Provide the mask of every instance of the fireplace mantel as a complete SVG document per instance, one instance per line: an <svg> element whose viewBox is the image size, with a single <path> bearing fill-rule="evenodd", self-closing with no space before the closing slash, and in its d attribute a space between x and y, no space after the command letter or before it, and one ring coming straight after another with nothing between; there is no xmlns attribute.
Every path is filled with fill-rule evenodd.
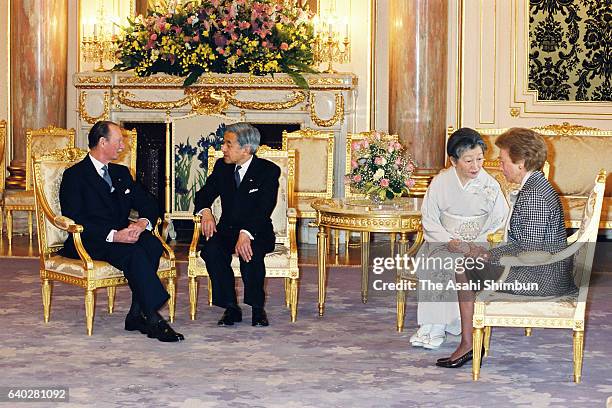
<svg viewBox="0 0 612 408"><path fill-rule="evenodd" d="M160 74L147 77L137 77L131 72L82 72L74 75L73 82L78 91L78 126L77 145L85 148L87 131L97 120L111 120L117 122L165 122L172 117L184 116L192 112L203 114L220 113L232 118L257 123L299 123L301 127L331 131L336 135L335 154L335 195L343 196L343 181L346 133L355 131L355 106L357 77L351 73L304 75L310 87L306 89L299 88L287 74L261 77L244 74L203 74L195 84L186 88L182 86L184 78Z"/></svg>

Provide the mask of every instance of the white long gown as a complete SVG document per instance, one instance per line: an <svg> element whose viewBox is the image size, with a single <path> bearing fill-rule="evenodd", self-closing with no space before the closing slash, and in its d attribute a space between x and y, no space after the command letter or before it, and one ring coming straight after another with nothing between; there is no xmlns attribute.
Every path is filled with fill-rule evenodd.
<svg viewBox="0 0 612 408"><path fill-rule="evenodd" d="M477 177L462 186L454 166L444 170L432 180L423 201L421 211L425 242L415 256L424 259L439 257L446 259L462 258L461 254L448 252L447 247L448 242L455 239L487 245L487 235L496 231L503 226L509 211L509 207L498 182L482 168ZM430 324L445 324L447 331L453 334L460 334L460 317L456 291L451 290L435 291L422 289L419 283L417 320L419 325ZM427 280L434 283L439 282L445 286L450 280L455 281L455 271L451 268L440 268L430 264L429 268L417 267L416 274L420 281Z"/></svg>

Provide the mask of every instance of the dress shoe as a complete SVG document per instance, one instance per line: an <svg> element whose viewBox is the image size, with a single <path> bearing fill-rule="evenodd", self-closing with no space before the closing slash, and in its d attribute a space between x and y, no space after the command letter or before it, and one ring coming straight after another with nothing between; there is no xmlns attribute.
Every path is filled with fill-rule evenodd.
<svg viewBox="0 0 612 408"><path fill-rule="evenodd" d="M138 330L143 334L147 334L147 323L144 317L140 313L134 314L128 313L125 319L125 325L124 327L126 331L134 331Z"/></svg>
<svg viewBox="0 0 612 408"><path fill-rule="evenodd" d="M445 357L443 358L437 359L437 363L449 362L448 361L450 360L450 357ZM484 345L483 343L481 354L481 364L482 366L482 361L484 358L484 352L485 350Z"/></svg>
<svg viewBox="0 0 612 408"><path fill-rule="evenodd" d="M170 326L164 319L159 319L156 323L148 324L147 327L147 337L152 338L156 338L162 342L176 342L184 340L184 336L180 333L175 332Z"/></svg>
<svg viewBox="0 0 612 408"><path fill-rule="evenodd" d="M237 323L242 321L242 311L238 308L228 307L230 308L226 308L222 316L218 322L218 326L231 326Z"/></svg>
<svg viewBox="0 0 612 408"><path fill-rule="evenodd" d="M429 324L425 324L420 327L415 334L412 335L409 340L412 346L415 347L422 347L425 342L427 341L427 337L433 325Z"/></svg>
<svg viewBox="0 0 612 408"><path fill-rule="evenodd" d="M461 356L453 360L449 358L447 360L437 361L436 366L447 368L458 368L463 366L464 364L473 359L473 351L469 350L468 352Z"/></svg>
<svg viewBox="0 0 612 408"><path fill-rule="evenodd" d="M253 308L252 315L252 326L260 327L264 327L269 325L269 320L268 322L266 311L262 308Z"/></svg>
<svg viewBox="0 0 612 408"><path fill-rule="evenodd" d="M427 348L425 349L435 350L439 348L444 342L446 338L446 337L445 333L437 334L430 333L428 337L423 341L422 347Z"/></svg>

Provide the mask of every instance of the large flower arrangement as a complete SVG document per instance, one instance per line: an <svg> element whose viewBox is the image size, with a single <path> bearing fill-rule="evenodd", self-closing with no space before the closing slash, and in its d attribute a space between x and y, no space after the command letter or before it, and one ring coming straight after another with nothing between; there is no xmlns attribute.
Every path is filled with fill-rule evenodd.
<svg viewBox="0 0 612 408"><path fill-rule="evenodd" d="M307 10L296 6L283 6L272 0L193 0L181 5L176 5L172 11L150 11L146 18L139 16L123 28L124 34L117 42L118 49L117 58L120 62L113 69L122 70L134 69L137 75L146 76L160 72L187 77L183 85L188 86L196 81L200 75L207 72L220 73L248 73L260 76L283 72L289 74L299 86L308 87L301 73L312 72L314 38L312 16Z"/></svg>
<svg viewBox="0 0 612 408"><path fill-rule="evenodd" d="M351 171L345 178L346 183L354 189L376 200L383 201L387 199L392 199L408 192L415 182L411 177L416 165L408 154L406 155L404 149L398 141L386 141L380 134L376 133L361 141L353 142L352 149L353 154L351 158Z"/></svg>

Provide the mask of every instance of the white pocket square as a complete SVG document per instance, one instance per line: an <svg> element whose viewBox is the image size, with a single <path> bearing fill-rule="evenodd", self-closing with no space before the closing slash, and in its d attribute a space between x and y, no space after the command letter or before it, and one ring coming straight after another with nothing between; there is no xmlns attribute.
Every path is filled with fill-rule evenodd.
<svg viewBox="0 0 612 408"><path fill-rule="evenodd" d="M258 190L258 188L253 189L249 190L249 194L255 192L259 191Z"/></svg>
<svg viewBox="0 0 612 408"><path fill-rule="evenodd" d="M125 194L129 194L130 193L130 189L126 189L124 193Z"/></svg>

